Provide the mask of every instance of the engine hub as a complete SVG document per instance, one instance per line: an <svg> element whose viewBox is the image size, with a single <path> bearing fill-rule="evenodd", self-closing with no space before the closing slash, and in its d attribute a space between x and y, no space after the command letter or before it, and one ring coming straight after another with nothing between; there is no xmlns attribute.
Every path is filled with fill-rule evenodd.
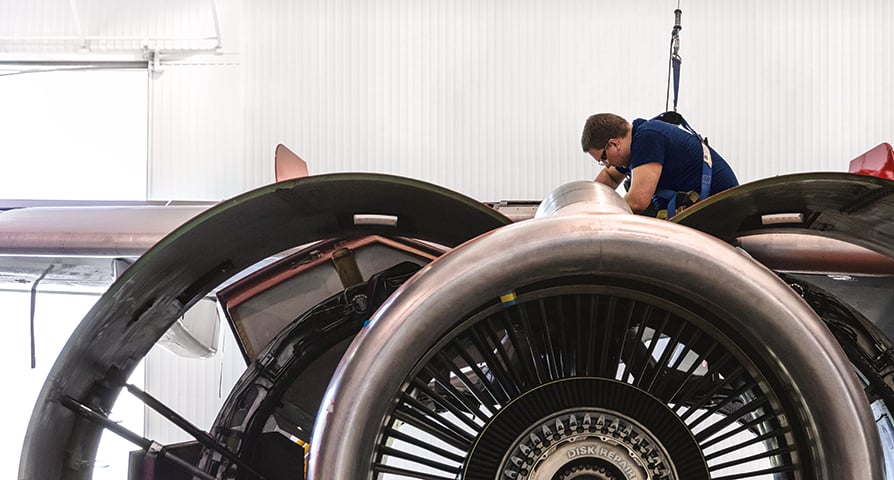
<svg viewBox="0 0 894 480"><path fill-rule="evenodd" d="M555 416L534 426L519 439L501 468L505 477L521 480L545 479L556 480L594 478L619 479L672 478L669 474L669 463L666 453L639 423L620 414L593 409L574 411Z"/></svg>
<svg viewBox="0 0 894 480"><path fill-rule="evenodd" d="M466 471L469 478L488 477L490 472L499 473L499 479L522 480L670 480L680 478L707 478L707 472L699 447L682 421L664 404L643 390L625 383L603 378L574 378L547 383L524 394L500 411L490 422L470 456ZM674 462L674 458L682 460L684 473L680 473ZM494 455L502 448L503 455Z"/></svg>

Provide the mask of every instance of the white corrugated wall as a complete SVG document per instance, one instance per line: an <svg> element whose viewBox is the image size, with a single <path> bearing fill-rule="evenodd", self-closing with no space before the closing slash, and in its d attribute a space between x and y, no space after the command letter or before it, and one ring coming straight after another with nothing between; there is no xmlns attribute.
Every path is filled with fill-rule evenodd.
<svg viewBox="0 0 894 480"><path fill-rule="evenodd" d="M273 148L282 142L308 161L311 172L370 171L410 176L449 187L480 200L539 199L561 183L594 177L599 169L578 147L582 122L592 112L613 111L629 118L654 115L664 110L669 39L677 0L608 1L604 0L256 0L125 2L106 0L0 0L0 55L22 52L50 55L78 53L78 42L34 39L38 37L78 36L70 5L77 4L83 35L107 38L91 44L93 54L134 48L134 41L113 41L107 37L204 38L215 35L210 6L218 8L223 43L218 55L190 55L185 50L208 47L207 40L153 40L152 47L180 55L162 57L161 70L150 74L148 196L154 199L222 199L273 181ZM743 182L794 171L846 170L848 161L881 142L894 142L894 5L890 0L754 0L747 2L682 0L680 110L732 164ZM150 358L146 389L164 399L182 397L203 427L219 399L213 391L225 363L210 361L185 368L168 356ZM166 429L150 421L147 437L169 439ZM181 390L198 378L206 379L197 390Z"/></svg>
<svg viewBox="0 0 894 480"><path fill-rule="evenodd" d="M149 184L147 188L150 199L169 200L222 200L248 189L244 172L241 72L240 65L231 60L207 57L164 64L160 70L149 74L150 129L148 133L150 163L148 167Z"/></svg>
<svg viewBox="0 0 894 480"><path fill-rule="evenodd" d="M753 180L782 173L823 170L846 171L848 161L882 142L894 142L894 3L876 0L861 0L849 2L799 0L780 2L693 2L685 17L684 104L715 143L734 162L742 180Z"/></svg>
<svg viewBox="0 0 894 480"><path fill-rule="evenodd" d="M562 182L595 176L598 168L579 149L581 122L592 112L613 111L627 117L650 116L664 110L669 40L677 1L657 0L624 3L588 0L401 1L315 0L254 2L245 12L246 158L259 161L257 184L269 177L271 148L281 141L306 159L314 173L353 170L388 172L433 181L483 200L540 198ZM892 79L894 4L885 0L716 2L682 1L680 110L735 167L742 181L804 170L846 170L849 160L879 143L894 139Z"/></svg>
<svg viewBox="0 0 894 480"><path fill-rule="evenodd" d="M155 0L151 2L104 0L1 0L0 5L0 52L77 53L81 54L119 52L130 49L155 48L186 48L195 49L213 47L216 42L207 40L216 36L211 0Z"/></svg>
<svg viewBox="0 0 894 480"><path fill-rule="evenodd" d="M272 154L277 143L284 143L308 161L312 172L375 171L411 176L441 184L482 200L540 198L562 182L595 176L597 168L578 148L582 119L597 111L612 111L628 117L655 115L664 109L669 36L677 0L646 0L624 3L596 0L430 0L310 0L117 2L109 0L0 1L0 54L11 51L71 53L78 42L38 41L34 38L79 36L71 6L75 4L82 35L100 38L90 45L93 53L134 47L109 38L144 37L163 53L162 69L151 77L149 197L221 199L272 181ZM680 111L733 163L742 182L793 171L846 169L847 161L893 136L894 4L886 0L720 2L704 0L682 0ZM217 55L186 55L182 52L214 45L213 9L217 8L222 44ZM163 55L166 49L182 53L178 58Z"/></svg>
<svg viewBox="0 0 894 480"><path fill-rule="evenodd" d="M622 32L617 24L637 22L638 27L657 29L665 25L660 14L643 17L638 10L616 3L523 1L334 1L262 2L247 14L245 60L247 107L257 121L246 126L250 156L281 141L307 160L313 173L356 170L395 173L438 183L483 200L540 198L562 182L595 176L595 167L580 153L579 136L582 120L596 108L656 112L663 106L664 36L654 38L654 51L615 38L608 45L606 34ZM623 59L632 52L647 57L634 62L632 76L606 76L606 67L620 75L632 67ZM627 83L637 91L620 88Z"/></svg>

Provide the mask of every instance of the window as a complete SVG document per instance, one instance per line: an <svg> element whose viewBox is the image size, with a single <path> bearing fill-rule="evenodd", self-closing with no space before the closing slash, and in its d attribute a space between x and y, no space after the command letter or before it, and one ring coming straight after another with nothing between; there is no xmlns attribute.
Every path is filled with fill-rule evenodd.
<svg viewBox="0 0 894 480"><path fill-rule="evenodd" d="M12 71L8 65L0 68L0 193L0 199L109 200L146 200L147 122L147 69L62 69L22 67Z"/></svg>

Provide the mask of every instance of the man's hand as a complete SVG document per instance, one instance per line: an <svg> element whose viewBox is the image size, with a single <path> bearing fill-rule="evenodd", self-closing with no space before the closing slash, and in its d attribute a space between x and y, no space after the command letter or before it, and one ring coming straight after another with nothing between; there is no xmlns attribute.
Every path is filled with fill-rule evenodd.
<svg viewBox="0 0 894 480"><path fill-rule="evenodd" d="M621 182L625 179L625 175L621 174L615 167L607 166L600 171L594 181L608 186L613 189L617 189Z"/></svg>

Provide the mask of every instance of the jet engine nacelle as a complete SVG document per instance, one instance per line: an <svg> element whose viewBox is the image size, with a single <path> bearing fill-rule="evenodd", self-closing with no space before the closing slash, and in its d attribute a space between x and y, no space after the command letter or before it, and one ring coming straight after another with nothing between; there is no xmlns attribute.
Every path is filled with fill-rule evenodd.
<svg viewBox="0 0 894 480"><path fill-rule="evenodd" d="M295 179L258 189L202 212L149 250L117 280L86 317L60 355L36 403L22 455L19 478L89 479L100 434L105 427L136 441L146 450L142 463L159 459L155 478L188 479L295 478L297 470L313 479L486 479L515 480L787 478L796 479L884 479L884 458L870 404L894 405L890 340L858 313L800 278L789 280L730 243L740 235L760 233L760 214L795 208L799 226L849 239L843 226L870 232L856 240L864 266L892 253L891 237L892 182L844 174L777 179L713 197L683 212L681 224L632 215L616 192L587 181L561 187L542 203L535 217L514 223L496 209L437 186L404 178L367 174L333 174ZM193 304L212 295L230 314L242 305L255 314L275 303L276 315L240 315L236 326L248 366L209 431L189 447L155 445L105 419L138 361ZM809 253L795 264L822 265L822 255ZM302 449L291 438L310 446L306 473ZM264 294L280 286L295 295Z"/></svg>
<svg viewBox="0 0 894 480"><path fill-rule="evenodd" d="M560 478L701 479L786 472L794 478L881 478L881 450L866 396L839 344L810 307L781 279L742 251L701 232L664 221L624 214L625 204L599 184L583 182L563 187L543 203L554 215L513 224L485 234L440 257L404 285L374 316L343 358L321 406L314 433L309 478L405 478L550 479Z"/></svg>

